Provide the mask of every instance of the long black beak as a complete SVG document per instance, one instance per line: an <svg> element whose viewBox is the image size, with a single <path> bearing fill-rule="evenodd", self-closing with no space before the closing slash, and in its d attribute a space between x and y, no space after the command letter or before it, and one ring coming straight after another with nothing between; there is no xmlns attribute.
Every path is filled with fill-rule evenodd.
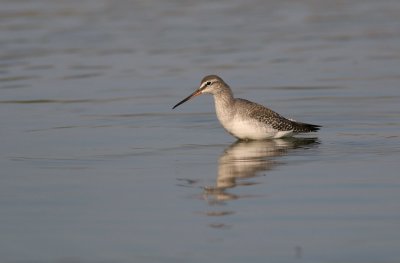
<svg viewBox="0 0 400 263"><path fill-rule="evenodd" d="M195 97L202 94L201 91L202 90L197 90L194 92L186 98L181 101L174 106L173 107L172 109L174 109L185 102L193 98L194 97Z"/></svg>

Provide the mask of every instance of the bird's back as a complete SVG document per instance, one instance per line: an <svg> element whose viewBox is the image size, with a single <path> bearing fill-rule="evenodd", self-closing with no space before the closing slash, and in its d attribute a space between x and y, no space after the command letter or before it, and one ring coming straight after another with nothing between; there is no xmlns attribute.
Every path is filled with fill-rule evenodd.
<svg viewBox="0 0 400 263"><path fill-rule="evenodd" d="M235 99L235 105L238 110L237 114L241 114L246 118L253 119L261 123L269 126L274 129L278 131L292 131L296 133L307 132L311 132L319 130L320 126L316 125L298 122L290 120L282 116L270 109L262 105L243 99L237 98L239 99Z"/></svg>

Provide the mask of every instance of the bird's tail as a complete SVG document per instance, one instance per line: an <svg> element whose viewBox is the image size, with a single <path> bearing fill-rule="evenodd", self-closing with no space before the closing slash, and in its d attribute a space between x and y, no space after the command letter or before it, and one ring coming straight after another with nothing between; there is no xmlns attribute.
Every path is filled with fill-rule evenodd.
<svg viewBox="0 0 400 263"><path fill-rule="evenodd" d="M319 130L322 126L318 125L311 124L298 122L293 121L292 123L294 128L293 132L298 133L315 132Z"/></svg>

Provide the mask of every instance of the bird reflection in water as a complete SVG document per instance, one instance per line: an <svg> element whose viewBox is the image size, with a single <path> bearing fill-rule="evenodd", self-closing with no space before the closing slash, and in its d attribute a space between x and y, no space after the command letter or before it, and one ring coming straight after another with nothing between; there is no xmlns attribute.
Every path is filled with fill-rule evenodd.
<svg viewBox="0 0 400 263"><path fill-rule="evenodd" d="M271 140L259 141L238 141L229 146L220 157L218 161L218 173L215 186L209 186L204 188L204 198L211 204L220 203L226 201L250 196L241 196L230 193L226 190L239 186L253 185L257 183L247 180L262 174L260 172L266 172L273 169L277 166L284 163L279 162L279 157L287 155L292 150L301 148L306 149L313 147L318 144L317 138L292 138L294 137Z"/></svg>
<svg viewBox="0 0 400 263"><path fill-rule="evenodd" d="M317 146L319 142L317 138L299 138L291 137L271 140L257 141L237 141L224 150L223 154L218 158L218 172L215 185L204 187L202 198L214 209L200 213L210 217L223 219L236 213L236 211L231 210L225 205L229 201L243 198L258 197L261 195L253 194L236 194L232 193L233 188L240 186L248 186L257 184L254 178L264 174L280 165L284 165L286 163L278 160L282 157L288 155L296 150L302 152ZM199 180L185 179L180 179L180 186L191 187L195 187L200 183ZM222 229L228 229L232 226L222 221L210 223L208 227Z"/></svg>

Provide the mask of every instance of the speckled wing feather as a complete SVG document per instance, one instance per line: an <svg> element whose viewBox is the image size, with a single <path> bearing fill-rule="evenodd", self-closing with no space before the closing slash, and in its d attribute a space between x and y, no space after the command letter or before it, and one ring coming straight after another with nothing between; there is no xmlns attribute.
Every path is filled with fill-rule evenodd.
<svg viewBox="0 0 400 263"><path fill-rule="evenodd" d="M237 107L240 108L246 109L246 114L251 118L255 119L260 122L270 125L274 129L281 131L288 131L293 130L293 132L310 132L319 130L320 126L316 125L298 122L292 121L287 119L275 112L259 104L251 102L247 100L243 99L237 99L236 102L246 107Z"/></svg>

